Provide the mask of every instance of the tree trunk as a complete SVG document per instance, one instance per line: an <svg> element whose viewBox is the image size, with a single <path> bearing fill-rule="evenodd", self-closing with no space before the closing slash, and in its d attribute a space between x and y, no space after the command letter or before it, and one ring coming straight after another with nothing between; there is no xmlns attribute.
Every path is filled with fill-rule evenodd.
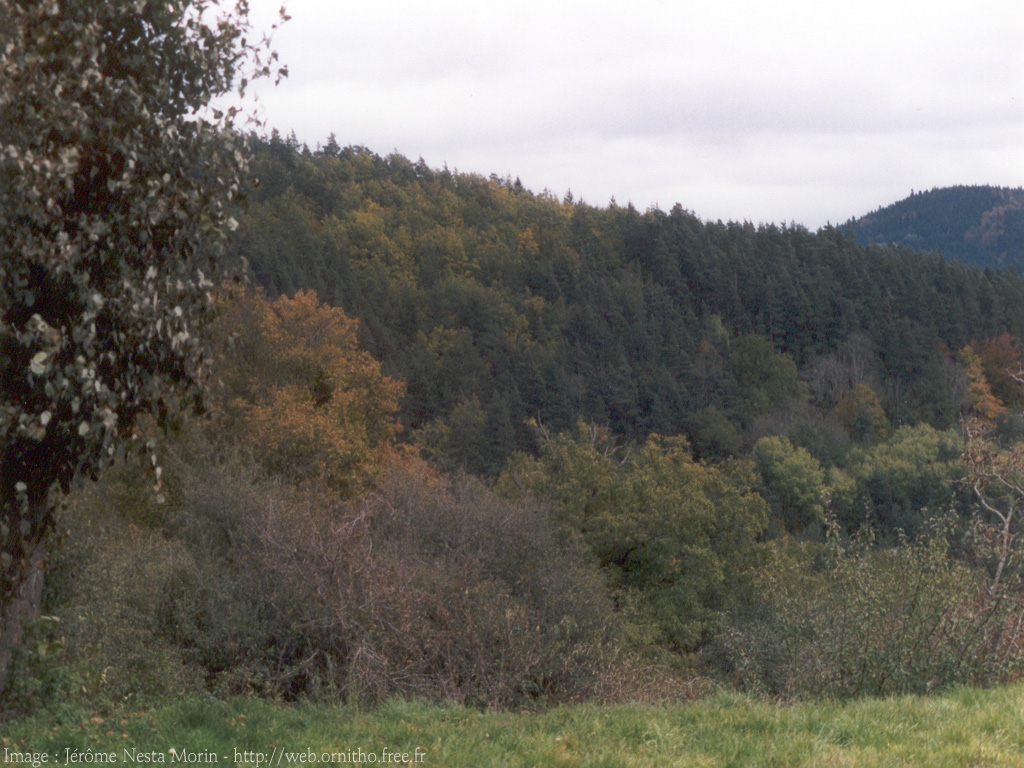
<svg viewBox="0 0 1024 768"><path fill-rule="evenodd" d="M39 617L41 612L42 590L46 556L44 542L38 542L33 548L14 589L14 599L3 610L0 620L0 697L6 689L10 679L11 663L14 651L22 641L25 622Z"/></svg>

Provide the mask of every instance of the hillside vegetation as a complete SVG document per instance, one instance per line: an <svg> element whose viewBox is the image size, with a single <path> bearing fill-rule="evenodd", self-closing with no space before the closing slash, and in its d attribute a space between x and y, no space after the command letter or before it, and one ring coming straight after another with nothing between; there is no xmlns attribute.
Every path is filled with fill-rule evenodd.
<svg viewBox="0 0 1024 768"><path fill-rule="evenodd" d="M15 712L62 707L151 706L192 693L377 704L398 698L494 709L541 709L568 703L665 702L721 687L790 700L933 693L957 685L989 686L1018 680L1024 667L1019 523L1022 477L1024 282L1016 273L978 269L904 247L861 246L849 232L701 221L680 207L643 212L532 193L513 180L461 174L330 142L316 153L274 135L256 141L254 167L261 184L244 211L229 258L246 257L252 281L216 291L220 317L207 333L215 383L201 419L139 425L139 438L155 443L157 462L128 460L68 499L58 516L43 618L31 625L6 702Z"/></svg>
<svg viewBox="0 0 1024 768"><path fill-rule="evenodd" d="M234 246L271 295L307 288L361 321L360 339L390 374L406 382L402 424L441 465L493 476L514 452L537 450L530 419L557 433L573 428L579 418L605 427L616 436L636 441L651 433L687 434L700 452L727 453L735 446L726 433L746 430L790 399L832 406L856 383L870 384L893 425L953 426L959 414L961 396L950 366L964 345L1005 334L1024 335L1024 281L1014 273L984 272L907 248L862 246L846 231L703 222L677 205L669 212L614 206L604 208L532 193L510 180L433 170L397 155L382 158L365 150L329 145L315 155L275 137L262 146L255 166L262 184Z"/></svg>
<svg viewBox="0 0 1024 768"><path fill-rule="evenodd" d="M900 244L923 250L940 252L948 258L955 258L982 268L1005 269L1011 268L1024 273L1024 189L1001 188L988 186L956 186L914 193L909 197L852 221L848 225L861 243Z"/></svg>

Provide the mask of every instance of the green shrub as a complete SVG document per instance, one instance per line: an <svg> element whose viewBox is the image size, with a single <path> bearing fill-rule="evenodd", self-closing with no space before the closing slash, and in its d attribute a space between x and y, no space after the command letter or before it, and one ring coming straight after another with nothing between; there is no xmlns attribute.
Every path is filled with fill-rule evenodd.
<svg viewBox="0 0 1024 768"><path fill-rule="evenodd" d="M962 440L954 430L939 431L925 424L899 427L888 441L867 449L859 448L850 453L847 470L856 483L857 494L862 503L847 508L852 515L840 520L852 533L863 521L863 512L866 507L880 537L891 543L895 541L900 530L913 540L922 532L928 515L921 510L945 509L952 503L963 504L966 491L958 485L966 472L961 455L963 448Z"/></svg>
<svg viewBox="0 0 1024 768"><path fill-rule="evenodd" d="M692 459L687 441L653 435L631 453L621 457L597 429L581 424L575 436L564 434L548 441L540 457L519 456L500 479L497 487L513 499L530 493L549 502L564 536L578 538L595 557L620 608L635 622L655 629L659 646L683 655L701 647L718 632L721 615L729 607L743 604L750 597L750 587L757 560L756 540L766 527L769 507L753 489L756 481L752 463L730 459L713 466Z"/></svg>
<svg viewBox="0 0 1024 768"><path fill-rule="evenodd" d="M157 529L127 521L118 505L126 498L145 496L125 486L140 479L130 467L120 467L97 483L75 492L56 518L57 535L52 538L43 601L44 620L34 623L33 642L24 646L16 674L23 678L8 695L5 703L10 707L28 695L24 683L30 685L33 708L47 708L77 702L85 705L179 695L202 687L202 677L183 660L180 648L162 639L154 630L153 606L171 573L195 566L192 557L178 542L168 539Z"/></svg>
<svg viewBox="0 0 1024 768"><path fill-rule="evenodd" d="M760 610L734 619L724 642L736 682L749 689L774 695L845 697L902 693L924 693L955 684L992 684L1015 678L1022 670L1021 628L1017 622L1022 606L1020 596L1005 592L994 595L988 592L984 575L949 557L945 535L934 531L920 541L878 551L869 539L843 545L833 529L826 547L780 543L764 580L765 598Z"/></svg>
<svg viewBox="0 0 1024 768"><path fill-rule="evenodd" d="M753 458L763 484L765 497L771 507L773 515L788 531L802 531L823 521L825 516L826 476L818 461L805 449L794 445L785 437L772 436L761 438L753 447Z"/></svg>
<svg viewBox="0 0 1024 768"><path fill-rule="evenodd" d="M51 708L56 704L74 699L82 686L79 669L68 664L66 649L68 640L61 631L59 616L43 616L24 623L22 642L16 647L12 660L12 674L7 688L4 692L4 707L10 712L29 713Z"/></svg>

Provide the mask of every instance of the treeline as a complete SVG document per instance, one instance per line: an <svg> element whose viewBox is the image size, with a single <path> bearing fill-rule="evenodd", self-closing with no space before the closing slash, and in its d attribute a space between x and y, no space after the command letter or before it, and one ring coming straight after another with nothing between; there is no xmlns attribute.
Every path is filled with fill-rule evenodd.
<svg viewBox="0 0 1024 768"><path fill-rule="evenodd" d="M956 423L963 401L955 354L973 340L1024 335L1024 281L1014 272L983 271L903 247L860 246L852 234L833 226L822 230L702 221L677 205L669 212L618 206L598 207L571 199L531 193L517 181L430 169L423 163L330 142L315 153L275 134L258 142L255 169L261 185L244 217L234 252L248 258L255 280L273 295L308 288L361 321L360 339L390 374L406 383L402 425L440 465L493 477L516 451L537 451L531 420L556 433L572 429L579 418L635 442L652 433L687 434L700 452L715 455L735 452L731 428L742 434L807 384L809 400L830 407L856 383L872 385L892 426L926 423L943 430Z"/></svg>

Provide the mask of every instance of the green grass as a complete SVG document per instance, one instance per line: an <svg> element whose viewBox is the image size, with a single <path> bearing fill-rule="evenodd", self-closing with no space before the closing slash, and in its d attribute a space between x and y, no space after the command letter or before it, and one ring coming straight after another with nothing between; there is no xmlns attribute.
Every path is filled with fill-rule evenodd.
<svg viewBox="0 0 1024 768"><path fill-rule="evenodd" d="M771 767L924 766L930 767L1024 766L1024 685L988 690L963 689L932 697L907 697L834 703L774 704L724 692L694 703L657 706L573 706L536 713L486 713L463 708L396 702L375 710L319 705L286 706L259 700L217 701L195 698L143 712L93 713L68 710L2 725L0 761L24 763L27 753L47 753L49 765L75 754L95 761L101 752L113 751L116 765L130 765L123 750L134 748L174 764L171 748L205 760L214 752L223 764L268 765L300 765L299 754L315 754L317 764L354 765L363 752L363 765L400 764L404 752L410 764L448 768L471 766L621 768L731 766Z"/></svg>

